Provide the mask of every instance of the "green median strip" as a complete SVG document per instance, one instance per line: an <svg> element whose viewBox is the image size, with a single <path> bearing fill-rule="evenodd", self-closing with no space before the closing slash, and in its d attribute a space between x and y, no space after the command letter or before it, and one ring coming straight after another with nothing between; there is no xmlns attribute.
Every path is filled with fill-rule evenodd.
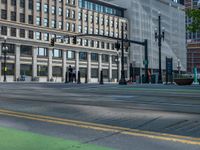
<svg viewBox="0 0 200 150"><path fill-rule="evenodd" d="M9 128L0 127L0 149L3 150L112 150L107 148L106 148L88 144L81 144L80 142L74 141L66 140L59 138L51 137L33 133L22 131L17 130Z"/></svg>

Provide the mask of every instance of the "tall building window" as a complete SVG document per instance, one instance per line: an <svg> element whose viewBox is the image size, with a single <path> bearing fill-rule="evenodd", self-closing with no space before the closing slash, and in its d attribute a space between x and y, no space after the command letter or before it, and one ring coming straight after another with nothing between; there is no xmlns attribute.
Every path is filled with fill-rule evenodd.
<svg viewBox="0 0 200 150"><path fill-rule="evenodd" d="M101 42L101 48L104 49L105 47L105 43L103 42Z"/></svg>
<svg viewBox="0 0 200 150"><path fill-rule="evenodd" d="M63 27L63 25L61 21L59 21L59 29L62 29Z"/></svg>
<svg viewBox="0 0 200 150"><path fill-rule="evenodd" d="M45 41L49 41L49 34L47 33L43 33L43 37Z"/></svg>
<svg viewBox="0 0 200 150"><path fill-rule="evenodd" d="M29 9L32 10L33 10L33 0L29 0Z"/></svg>
<svg viewBox="0 0 200 150"><path fill-rule="evenodd" d="M67 59L75 59L75 52L73 51L69 51L71 50L67 51Z"/></svg>
<svg viewBox="0 0 200 150"><path fill-rule="evenodd" d="M20 22L25 23L25 14L24 13L20 13Z"/></svg>
<svg viewBox="0 0 200 150"><path fill-rule="evenodd" d="M88 27L86 25L84 28L84 33L88 33Z"/></svg>
<svg viewBox="0 0 200 150"><path fill-rule="evenodd" d="M39 47L38 50L37 55L40 56L47 56L48 54L47 48L43 48Z"/></svg>
<svg viewBox="0 0 200 150"><path fill-rule="evenodd" d="M36 40L41 40L41 32L35 32L35 36Z"/></svg>
<svg viewBox="0 0 200 150"><path fill-rule="evenodd" d="M33 15L29 15L28 18L28 22L29 24L33 24Z"/></svg>
<svg viewBox="0 0 200 150"><path fill-rule="evenodd" d="M59 12L58 13L61 17L62 15L62 9L63 8L59 7Z"/></svg>
<svg viewBox="0 0 200 150"><path fill-rule="evenodd" d="M82 13L80 11L78 14L78 19L81 20L82 20Z"/></svg>
<svg viewBox="0 0 200 150"><path fill-rule="evenodd" d="M48 4L44 4L44 12L47 13L48 13Z"/></svg>
<svg viewBox="0 0 200 150"><path fill-rule="evenodd" d="M61 58L62 56L62 51L58 49L53 49L53 57L56 58Z"/></svg>
<svg viewBox="0 0 200 150"><path fill-rule="evenodd" d="M85 14L84 17L84 21L87 22L88 20L88 14Z"/></svg>
<svg viewBox="0 0 200 150"><path fill-rule="evenodd" d="M75 32L75 25L76 24L72 23L72 32Z"/></svg>
<svg viewBox="0 0 200 150"><path fill-rule="evenodd" d="M56 14L56 10L55 6L52 6L51 12L52 14Z"/></svg>
<svg viewBox="0 0 200 150"><path fill-rule="evenodd" d="M20 0L20 6L21 8L25 8L25 0Z"/></svg>
<svg viewBox="0 0 200 150"><path fill-rule="evenodd" d="M20 54L22 55L26 55L31 56L32 54L32 46L25 45L21 45L20 48Z"/></svg>
<svg viewBox="0 0 200 150"><path fill-rule="evenodd" d="M109 56L105 54L102 54L102 62L106 63L109 62Z"/></svg>
<svg viewBox="0 0 200 150"><path fill-rule="evenodd" d="M41 25L41 18L40 17L36 17L36 25Z"/></svg>
<svg viewBox="0 0 200 150"><path fill-rule="evenodd" d="M79 52L79 59L82 60L87 60L87 53L85 52Z"/></svg>
<svg viewBox="0 0 200 150"><path fill-rule="evenodd" d="M82 26L80 24L78 27L78 32L81 33L82 33Z"/></svg>
<svg viewBox="0 0 200 150"><path fill-rule="evenodd" d="M48 20L47 18L46 18L44 18L44 26L47 27L48 27L48 23L49 25Z"/></svg>
<svg viewBox="0 0 200 150"><path fill-rule="evenodd" d="M96 53L91 53L91 61L96 62L98 62L98 54Z"/></svg>
<svg viewBox="0 0 200 150"><path fill-rule="evenodd" d="M93 15L91 15L90 18L90 22L93 23L94 22Z"/></svg>
<svg viewBox="0 0 200 150"><path fill-rule="evenodd" d="M72 0L71 4L74 5L75 5L75 0Z"/></svg>
<svg viewBox="0 0 200 150"><path fill-rule="evenodd" d="M86 38L84 41L84 46L88 46L88 40Z"/></svg>
<svg viewBox="0 0 200 150"><path fill-rule="evenodd" d="M75 19L75 12L76 11L72 10L72 18Z"/></svg>
<svg viewBox="0 0 200 150"><path fill-rule="evenodd" d="M70 4L70 0L66 0L66 3L69 4Z"/></svg>
<svg viewBox="0 0 200 150"><path fill-rule="evenodd" d="M67 22L66 25L66 30L69 31L70 31L70 23Z"/></svg>
<svg viewBox="0 0 200 150"><path fill-rule="evenodd" d="M1 35L7 35L7 27L5 26L1 26Z"/></svg>
<svg viewBox="0 0 200 150"><path fill-rule="evenodd" d="M99 48L100 47L99 42L100 41L96 41L96 48Z"/></svg>
<svg viewBox="0 0 200 150"><path fill-rule="evenodd" d="M2 9L1 10L1 19L7 19L7 14L6 10Z"/></svg>
<svg viewBox="0 0 200 150"><path fill-rule="evenodd" d="M36 4L36 9L37 11L41 11L41 4L42 3L38 2Z"/></svg>
<svg viewBox="0 0 200 150"><path fill-rule="evenodd" d="M16 21L16 12L15 11L11 11L11 21Z"/></svg>
<svg viewBox="0 0 200 150"><path fill-rule="evenodd" d="M11 4L12 6L16 6L16 0L11 0Z"/></svg>
<svg viewBox="0 0 200 150"><path fill-rule="evenodd" d="M16 37L16 28L12 28L11 26L11 36Z"/></svg>
<svg viewBox="0 0 200 150"><path fill-rule="evenodd" d="M25 29L20 29L20 36L21 38L25 38Z"/></svg>
<svg viewBox="0 0 200 150"><path fill-rule="evenodd" d="M56 21L54 20L51 21L51 26L52 28L56 28Z"/></svg>
<svg viewBox="0 0 200 150"><path fill-rule="evenodd" d="M66 11L66 17L69 18L70 16L70 10L68 8Z"/></svg>
<svg viewBox="0 0 200 150"><path fill-rule="evenodd" d="M100 17L96 16L96 24L99 24L99 18Z"/></svg>
<svg viewBox="0 0 200 150"><path fill-rule="evenodd" d="M35 38L34 37L34 32L31 30L29 30L28 34L28 38L31 39Z"/></svg>

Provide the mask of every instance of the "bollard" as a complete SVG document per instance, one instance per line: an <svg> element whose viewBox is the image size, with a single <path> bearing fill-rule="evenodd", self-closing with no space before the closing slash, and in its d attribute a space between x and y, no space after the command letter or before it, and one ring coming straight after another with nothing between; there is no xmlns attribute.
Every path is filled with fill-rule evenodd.
<svg viewBox="0 0 200 150"><path fill-rule="evenodd" d="M85 83L87 84L88 83L87 78L87 74L85 74Z"/></svg>
<svg viewBox="0 0 200 150"><path fill-rule="evenodd" d="M103 71L101 69L100 78L100 84L104 84L103 81Z"/></svg>
<svg viewBox="0 0 200 150"><path fill-rule="evenodd" d="M80 77L80 71L78 71L78 79L77 84L81 84Z"/></svg>

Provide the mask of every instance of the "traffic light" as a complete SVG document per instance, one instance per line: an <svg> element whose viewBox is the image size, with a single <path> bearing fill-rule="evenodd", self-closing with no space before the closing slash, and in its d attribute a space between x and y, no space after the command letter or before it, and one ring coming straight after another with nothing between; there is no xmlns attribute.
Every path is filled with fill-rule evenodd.
<svg viewBox="0 0 200 150"><path fill-rule="evenodd" d="M118 42L116 44L115 42L115 47L118 51L120 48L120 43Z"/></svg>
<svg viewBox="0 0 200 150"><path fill-rule="evenodd" d="M54 47L55 43L55 39L53 38L52 37L50 45L53 47Z"/></svg>
<svg viewBox="0 0 200 150"><path fill-rule="evenodd" d="M73 36L73 44L77 44L77 37L75 36Z"/></svg>

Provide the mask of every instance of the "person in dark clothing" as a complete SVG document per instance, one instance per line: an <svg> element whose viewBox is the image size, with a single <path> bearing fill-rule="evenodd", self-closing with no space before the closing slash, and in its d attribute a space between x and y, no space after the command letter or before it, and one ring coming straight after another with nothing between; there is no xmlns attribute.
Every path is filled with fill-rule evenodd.
<svg viewBox="0 0 200 150"><path fill-rule="evenodd" d="M68 69L69 73L69 82L72 82L73 74L72 75L73 69L71 66L71 64Z"/></svg>

